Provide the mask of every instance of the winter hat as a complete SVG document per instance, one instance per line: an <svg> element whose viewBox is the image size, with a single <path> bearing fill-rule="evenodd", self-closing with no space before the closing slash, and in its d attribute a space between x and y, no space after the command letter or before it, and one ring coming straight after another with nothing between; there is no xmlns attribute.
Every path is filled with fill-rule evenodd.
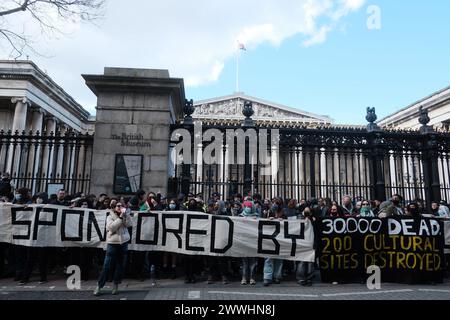
<svg viewBox="0 0 450 320"><path fill-rule="evenodd" d="M247 207L252 208L253 207L253 203L250 201L246 201L243 203L243 207Z"/></svg>

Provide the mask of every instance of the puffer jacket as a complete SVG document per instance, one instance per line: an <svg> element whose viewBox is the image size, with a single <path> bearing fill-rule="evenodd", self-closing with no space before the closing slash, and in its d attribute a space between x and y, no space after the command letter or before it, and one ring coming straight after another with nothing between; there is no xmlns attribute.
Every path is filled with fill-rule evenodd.
<svg viewBox="0 0 450 320"><path fill-rule="evenodd" d="M113 211L111 210L107 218L107 236L106 240L107 244L124 244L130 240L130 236L127 227L131 226L131 218L128 214L121 220L118 215Z"/></svg>

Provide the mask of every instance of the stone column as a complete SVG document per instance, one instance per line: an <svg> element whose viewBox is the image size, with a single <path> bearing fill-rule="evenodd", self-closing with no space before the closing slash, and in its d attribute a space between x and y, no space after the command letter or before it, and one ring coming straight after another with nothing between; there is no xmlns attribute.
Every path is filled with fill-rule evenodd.
<svg viewBox="0 0 450 320"><path fill-rule="evenodd" d="M55 141L48 139L44 147L42 161L41 171L41 175L49 181L54 178L53 175L54 171L53 169L54 163ZM45 131L47 136L51 136L49 135L55 136L57 121L55 117L50 115L45 117L46 129ZM45 184L41 187L45 189L39 191L46 191L47 185Z"/></svg>
<svg viewBox="0 0 450 320"><path fill-rule="evenodd" d="M195 164L197 169L195 180L195 181L199 183L195 185L195 193L198 193L199 191L204 192L206 192L206 188L204 187L203 190L198 190L198 186L205 186L200 182L203 182L203 145L204 144L200 143L199 144L195 146L194 151L197 156L197 163ZM205 172L206 180L207 181L208 181L207 172Z"/></svg>
<svg viewBox="0 0 450 320"><path fill-rule="evenodd" d="M326 172L327 168L325 152L325 148L320 148L320 175L319 180L321 185L319 197L326 197L327 195L327 189Z"/></svg>
<svg viewBox="0 0 450 320"><path fill-rule="evenodd" d="M223 200L226 200L228 196L229 190L229 170L231 159L230 160L229 145L227 144L226 143L225 147L224 172L223 182L226 182L224 183L223 196Z"/></svg>
<svg viewBox="0 0 450 320"><path fill-rule="evenodd" d="M15 103L15 110L12 130L14 134L15 131L19 131L19 135L22 131L26 129L27 112L29 104L30 104L29 100L26 98L12 98L11 100L14 105Z"/></svg>
<svg viewBox="0 0 450 320"><path fill-rule="evenodd" d="M300 172L299 167L299 154L298 147L295 147L294 150L294 167L293 178L292 180L294 184L294 199L295 197L298 201L300 197L300 193L299 184L300 184L299 177Z"/></svg>
<svg viewBox="0 0 450 320"><path fill-rule="evenodd" d="M27 115L28 107L30 103L28 99L24 97L19 98L12 98L11 101L15 105L15 109L12 130L14 135L17 131L20 136L22 133L26 128ZM23 148L19 145L14 146L12 143L9 147L10 152L9 153L7 161L6 172L10 172L13 178L19 174L20 151Z"/></svg>
<svg viewBox="0 0 450 320"><path fill-rule="evenodd" d="M272 173L271 177L272 187L272 195L273 197L278 196L278 189L277 180L279 172L279 151L277 147L272 145L271 150L271 159Z"/></svg>
<svg viewBox="0 0 450 320"><path fill-rule="evenodd" d="M56 143L57 148L56 153L57 151L56 169L55 176L58 180L62 181L63 177L63 171L65 167L66 169L66 173L70 172L70 168L68 168L69 161L67 157L70 153L64 158L64 155L67 150L68 152L68 148L65 148L65 136L69 128L66 124L60 124L59 127L60 138Z"/></svg>
<svg viewBox="0 0 450 320"><path fill-rule="evenodd" d="M32 193L34 194L38 192L36 189L36 180L42 158L41 157L41 153L42 147L40 142L43 141L39 138L31 144L31 149L28 154L28 166L27 173L32 180L31 187ZM32 119L31 130L33 135L37 136L38 134L41 135L43 130L44 116L45 112L42 108L38 107L31 107L32 115Z"/></svg>

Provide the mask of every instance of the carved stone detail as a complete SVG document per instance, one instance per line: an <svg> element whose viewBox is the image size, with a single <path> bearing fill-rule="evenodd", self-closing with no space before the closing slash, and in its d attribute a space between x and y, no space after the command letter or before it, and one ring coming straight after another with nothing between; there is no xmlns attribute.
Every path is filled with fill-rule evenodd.
<svg viewBox="0 0 450 320"><path fill-rule="evenodd" d="M235 117L244 118L242 114L244 103L244 99L233 99L225 101L205 104L197 106L195 111L192 117L205 117L224 118ZM275 107L255 102L253 102L253 108L255 112L252 118L274 118L297 119L307 118L306 117L295 113L279 109Z"/></svg>

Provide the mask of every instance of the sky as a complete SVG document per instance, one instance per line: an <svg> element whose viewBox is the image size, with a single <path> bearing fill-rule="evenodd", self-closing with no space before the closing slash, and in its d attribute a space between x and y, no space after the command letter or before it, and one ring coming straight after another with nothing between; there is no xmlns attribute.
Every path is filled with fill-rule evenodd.
<svg viewBox="0 0 450 320"><path fill-rule="evenodd" d="M34 62L90 112L95 115L96 97L86 86L80 74L102 74L104 66L119 67L167 69L172 77L184 78L187 98L195 101L233 94L236 90L236 63L237 41L243 43L247 50L240 52L239 90L245 94L313 113L330 116L338 124L365 124L366 107L375 107L380 119L441 89L450 86L450 0L413 1L399 0L189 0L144 1L140 0L108 0L103 18L92 24L76 21L64 22L55 20L65 34L43 34L25 12L8 17L9 26L33 35L35 49L40 55L30 52L24 53ZM0 42L0 58L10 58L10 53L4 42Z"/></svg>

